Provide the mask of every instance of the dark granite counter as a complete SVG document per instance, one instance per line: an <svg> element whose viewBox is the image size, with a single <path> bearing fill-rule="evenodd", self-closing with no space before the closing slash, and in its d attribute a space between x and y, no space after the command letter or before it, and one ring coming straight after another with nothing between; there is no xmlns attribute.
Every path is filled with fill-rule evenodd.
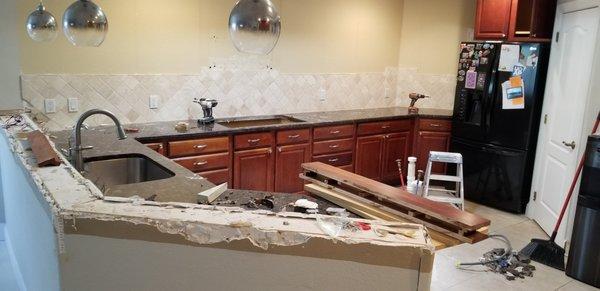
<svg viewBox="0 0 600 291"><path fill-rule="evenodd" d="M201 192L214 187L212 183L143 145L140 141L147 142L169 139L186 139L251 132L300 128L348 123L357 123L404 118L438 118L449 119L453 115L451 110L421 109L420 115L409 115L407 108L397 107L391 108L293 114L287 115L305 122L252 127L231 128L216 124L203 126L194 121L187 121L190 125L190 130L184 133L177 132L174 128L178 121L127 125L126 128L138 128L139 132L128 134L128 139L118 141L114 127L100 127L82 131L83 146L92 145L93 149L84 151L84 159L110 156L115 157L137 156L142 155L148 157L175 174L172 178L134 184L114 186L103 190L108 196L129 197L136 195L146 199L152 199L158 202L172 202L197 203L197 193ZM68 148L68 141L71 131L51 132L53 140L59 148ZM228 195L238 197L245 193L256 197L268 195L272 193L235 190L230 190Z"/></svg>

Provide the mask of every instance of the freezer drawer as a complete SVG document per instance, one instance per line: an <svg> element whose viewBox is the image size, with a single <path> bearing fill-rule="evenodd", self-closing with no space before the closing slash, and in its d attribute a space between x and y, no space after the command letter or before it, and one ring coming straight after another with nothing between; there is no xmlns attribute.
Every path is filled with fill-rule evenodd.
<svg viewBox="0 0 600 291"><path fill-rule="evenodd" d="M529 199L529 193L531 185L531 173L527 170L527 152L497 147L453 138L451 142L451 151L461 153L464 160L464 171L465 195L466 199L495 208L515 213L524 213L526 205Z"/></svg>

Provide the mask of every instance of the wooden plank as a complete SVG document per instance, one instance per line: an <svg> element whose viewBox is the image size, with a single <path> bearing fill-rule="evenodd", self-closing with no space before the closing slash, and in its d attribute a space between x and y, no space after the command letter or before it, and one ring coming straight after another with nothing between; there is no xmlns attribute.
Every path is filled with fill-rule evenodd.
<svg viewBox="0 0 600 291"><path fill-rule="evenodd" d="M412 194L404 190L381 183L322 163L315 162L303 164L304 171L313 172L348 186L372 195L383 201L398 205L404 208L409 208L422 213L449 223L454 224L463 229L474 231L483 227L490 225L490 220L484 218L478 215L462 211L447 204L433 201Z"/></svg>
<svg viewBox="0 0 600 291"><path fill-rule="evenodd" d="M41 131L37 130L29 133L27 137L34 155L37 161L38 167L53 166L57 166L61 164L61 160L50 144L46 136L45 136Z"/></svg>
<svg viewBox="0 0 600 291"><path fill-rule="evenodd" d="M334 191L315 184L307 184L304 186L306 191L329 201L346 209L351 212L364 218L378 220L382 220L394 222L412 223L412 222L392 214L364 204L339 194ZM462 243L458 240L444 235L432 230L429 230L429 234L436 249L437 250L456 245Z"/></svg>
<svg viewBox="0 0 600 291"><path fill-rule="evenodd" d="M421 224L434 231L440 234L454 239L461 242L471 243L471 245L488 237L484 234L473 232L465 235L464 233L459 233L460 229L453 230L444 228L438 225L417 216L413 216L382 205L367 199L346 191L307 177L302 178L314 184L332 191L338 195L342 195L349 199L368 206L401 218L406 221ZM455 242L454 245L459 243ZM321 197L326 199L326 197Z"/></svg>

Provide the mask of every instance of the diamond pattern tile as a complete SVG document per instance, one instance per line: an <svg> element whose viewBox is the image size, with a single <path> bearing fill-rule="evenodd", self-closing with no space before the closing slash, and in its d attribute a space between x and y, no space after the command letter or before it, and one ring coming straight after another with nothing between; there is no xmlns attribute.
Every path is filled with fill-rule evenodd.
<svg viewBox="0 0 600 291"><path fill-rule="evenodd" d="M44 112L44 97L57 99L57 113L47 115L50 120L45 126L53 131L71 127L81 112L95 108L104 108L112 111L125 123L139 123L199 118L203 111L191 101L196 97L216 98L221 102L214 112L217 117L307 112L329 110L356 109L407 106L410 101L407 96L412 92L424 93L433 97L419 102L419 107L452 109L454 100L455 76L423 74L412 68L387 68L384 72L345 74L301 74L283 73L271 68L268 59L258 58L250 60L235 58L224 60L211 60L215 67L201 69L197 75L72 75L63 74L21 75L23 99L27 107L39 112ZM68 113L67 98L80 98L80 109L79 113ZM150 94L160 96L160 108L151 111L148 106ZM102 118L90 120L90 125L97 125L107 121ZM326 90L327 96L325 101L320 100L320 89ZM385 87L389 89L389 98L385 98Z"/></svg>

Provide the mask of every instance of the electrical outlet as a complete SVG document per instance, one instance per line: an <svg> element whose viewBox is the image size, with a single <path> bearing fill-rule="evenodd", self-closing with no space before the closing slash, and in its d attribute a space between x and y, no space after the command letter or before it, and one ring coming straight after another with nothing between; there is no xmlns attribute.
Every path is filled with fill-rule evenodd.
<svg viewBox="0 0 600 291"><path fill-rule="evenodd" d="M74 113L79 111L79 103L78 98L68 98L68 112Z"/></svg>
<svg viewBox="0 0 600 291"><path fill-rule="evenodd" d="M149 102L149 108L152 109L158 109L159 105L159 96L157 95L150 95Z"/></svg>
<svg viewBox="0 0 600 291"><path fill-rule="evenodd" d="M56 113L56 100L54 99L45 99L44 101L45 113Z"/></svg>
<svg viewBox="0 0 600 291"><path fill-rule="evenodd" d="M320 89L319 94L320 101L322 101L322 102L326 101L327 97L327 91L324 89Z"/></svg>

